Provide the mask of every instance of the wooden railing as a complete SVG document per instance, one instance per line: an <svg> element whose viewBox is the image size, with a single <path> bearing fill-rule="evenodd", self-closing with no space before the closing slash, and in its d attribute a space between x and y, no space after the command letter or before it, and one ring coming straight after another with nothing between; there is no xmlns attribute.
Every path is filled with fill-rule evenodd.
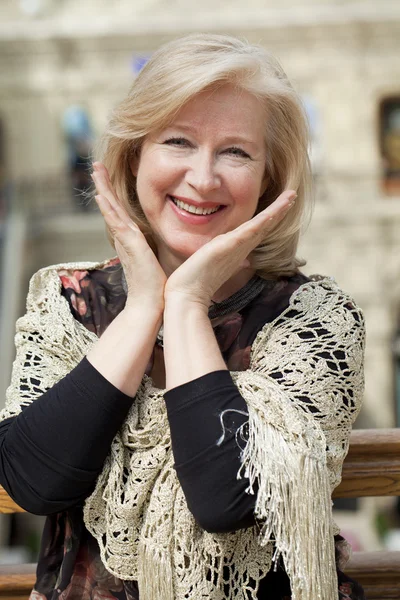
<svg viewBox="0 0 400 600"><path fill-rule="evenodd" d="M7 493L1 485L0 488L0 514L12 514L22 512L26 512L14 502Z"/></svg>
<svg viewBox="0 0 400 600"><path fill-rule="evenodd" d="M36 568L36 564L28 564L26 565L21 565L11 566L9 565L0 567L0 598L3 600L27 600L34 585L36 578L35 574Z"/></svg>
<svg viewBox="0 0 400 600"><path fill-rule="evenodd" d="M374 496L400 496L400 429L371 430L356 430L352 432L350 449L343 466L342 482L334 492L334 497L344 498ZM400 551L380 551L378 552L355 552L347 566L345 572L363 585L367 600L400 600ZM14 566L0 566L0 600L26 600L34 583L35 565ZM0 485L0 513L24 512L21 508L13 502Z"/></svg>
<svg viewBox="0 0 400 600"><path fill-rule="evenodd" d="M333 496L343 498L386 496L400 496L400 429L370 429L368 430L354 430L351 435L351 441L349 451L343 465L341 484L335 490Z"/></svg>
<svg viewBox="0 0 400 600"><path fill-rule="evenodd" d="M400 496L400 429L384 429L380 430L370 429L368 430L354 430L351 435L351 441L349 451L343 465L342 482L334 491L333 498L339 498L393 496ZM400 551L380 551L378 552L354 552L352 557L347 566L345 572L363 585L367 600L400 600Z"/></svg>

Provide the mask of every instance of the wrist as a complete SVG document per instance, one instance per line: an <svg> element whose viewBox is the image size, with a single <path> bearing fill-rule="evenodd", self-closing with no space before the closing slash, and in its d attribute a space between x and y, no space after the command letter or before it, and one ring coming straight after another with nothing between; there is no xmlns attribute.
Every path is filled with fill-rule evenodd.
<svg viewBox="0 0 400 600"><path fill-rule="evenodd" d="M158 299L143 297L136 297L131 299L128 295L124 308L124 312L133 316L138 314L145 317L146 315L150 317L157 318L157 317L162 318L163 313L164 309L164 298Z"/></svg>
<svg viewBox="0 0 400 600"><path fill-rule="evenodd" d="M165 304L163 328L164 332L164 355L166 371L166 388L170 389L193 380L213 371L226 368L208 313L207 307L197 301L193 301L177 296L170 296Z"/></svg>
<svg viewBox="0 0 400 600"><path fill-rule="evenodd" d="M187 314L188 312L208 315L208 306L206 302L191 297L186 294L174 292L165 295L164 302L164 314L168 312L179 312L182 314Z"/></svg>
<svg viewBox="0 0 400 600"><path fill-rule="evenodd" d="M157 324L160 328L163 317L164 305L156 305L155 303L147 302L127 302L122 312L125 318L130 322L152 323Z"/></svg>

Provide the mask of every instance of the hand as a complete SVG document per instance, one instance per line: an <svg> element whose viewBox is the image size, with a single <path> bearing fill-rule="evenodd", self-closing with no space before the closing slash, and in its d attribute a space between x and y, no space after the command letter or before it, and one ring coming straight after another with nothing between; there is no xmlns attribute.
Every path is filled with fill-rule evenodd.
<svg viewBox="0 0 400 600"><path fill-rule="evenodd" d="M165 289L166 299L175 298L198 304L207 310L216 291L229 279L241 269L248 256L285 215L293 204L297 194L291 190L286 190L266 209L258 214L250 220L242 224L234 230L218 236L207 243L186 260L168 279Z"/></svg>
<svg viewBox="0 0 400 600"><path fill-rule="evenodd" d="M127 301L127 306L136 306L156 308L162 312L164 307L164 289L166 281L166 276L149 244L140 229L132 220L119 202L113 189L106 167L97 161L93 165L94 171L92 175L98 194L96 198L97 203L114 240L114 245L124 270L128 290Z"/></svg>

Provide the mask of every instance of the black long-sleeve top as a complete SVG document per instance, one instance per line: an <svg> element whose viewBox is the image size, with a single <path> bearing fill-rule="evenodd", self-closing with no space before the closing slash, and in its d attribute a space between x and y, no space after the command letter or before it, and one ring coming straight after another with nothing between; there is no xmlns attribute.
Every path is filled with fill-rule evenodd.
<svg viewBox="0 0 400 600"><path fill-rule="evenodd" d="M82 506L85 499L92 491L110 447L111 442L124 420L134 400L113 386L84 358L70 373L18 415L0 422L0 482L19 505L32 513L48 515L43 536L35 588L46 600L55 600L62 594L79 598L84 589L98 590L120 600L139 600L139 591L135 582L119 582L98 572L99 556L98 544L83 525ZM247 480L236 478L240 467L240 446L236 437L237 430L247 419L247 407L231 378L229 371L215 371L169 391L164 395L168 416L176 471L190 510L200 525L210 532L225 532L252 525L255 497L246 492ZM228 369L232 371L244 370L249 367L251 345L260 329L286 309L292 294L307 278L299 274L276 282L266 282L261 292L235 309L235 298L228 299L224 305L224 317L219 319L214 331ZM114 260L108 264L88 270L74 270L61 272L62 292L69 304L73 316L91 331L100 335L124 306L125 296L121 283L121 266ZM290 597L290 582L280 564L277 571L271 571L261 583L258 600L282 600ZM223 441L217 444L222 432L220 415L225 412Z"/></svg>
<svg viewBox="0 0 400 600"><path fill-rule="evenodd" d="M52 514L82 503L91 492L108 453L111 442L124 420L134 400L117 389L94 368L86 358L77 367L39 399L23 409L21 413L0 423L0 481L7 491L21 507L30 512L45 515ZM246 405L227 371L222 370L211 373L169 391L165 395L176 469L190 509L202 527L210 531L229 531L252 524L253 497L245 492L246 480L237 480L236 475L240 467L240 450L235 439L235 431L246 419ZM240 411L225 419L226 434L220 447L215 443L221 435L220 414L227 408Z"/></svg>

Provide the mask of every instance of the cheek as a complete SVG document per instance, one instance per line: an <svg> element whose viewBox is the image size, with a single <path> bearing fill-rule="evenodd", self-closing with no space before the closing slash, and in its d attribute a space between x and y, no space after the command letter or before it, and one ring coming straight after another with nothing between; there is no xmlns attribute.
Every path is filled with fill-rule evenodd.
<svg viewBox="0 0 400 600"><path fill-rule="evenodd" d="M247 173L243 173L238 176L233 175L230 180L231 193L235 198L236 203L241 206L248 206L250 210L256 207L261 193L261 184L262 178L248 171Z"/></svg>
<svg viewBox="0 0 400 600"><path fill-rule="evenodd" d="M141 192L144 194L151 194L153 197L153 201L160 200L161 195L165 200L165 194L169 192L174 184L179 180L179 169L164 158L151 161L151 164L143 165L143 169L139 169L137 180L137 188L139 196ZM143 202L146 202L145 197Z"/></svg>

